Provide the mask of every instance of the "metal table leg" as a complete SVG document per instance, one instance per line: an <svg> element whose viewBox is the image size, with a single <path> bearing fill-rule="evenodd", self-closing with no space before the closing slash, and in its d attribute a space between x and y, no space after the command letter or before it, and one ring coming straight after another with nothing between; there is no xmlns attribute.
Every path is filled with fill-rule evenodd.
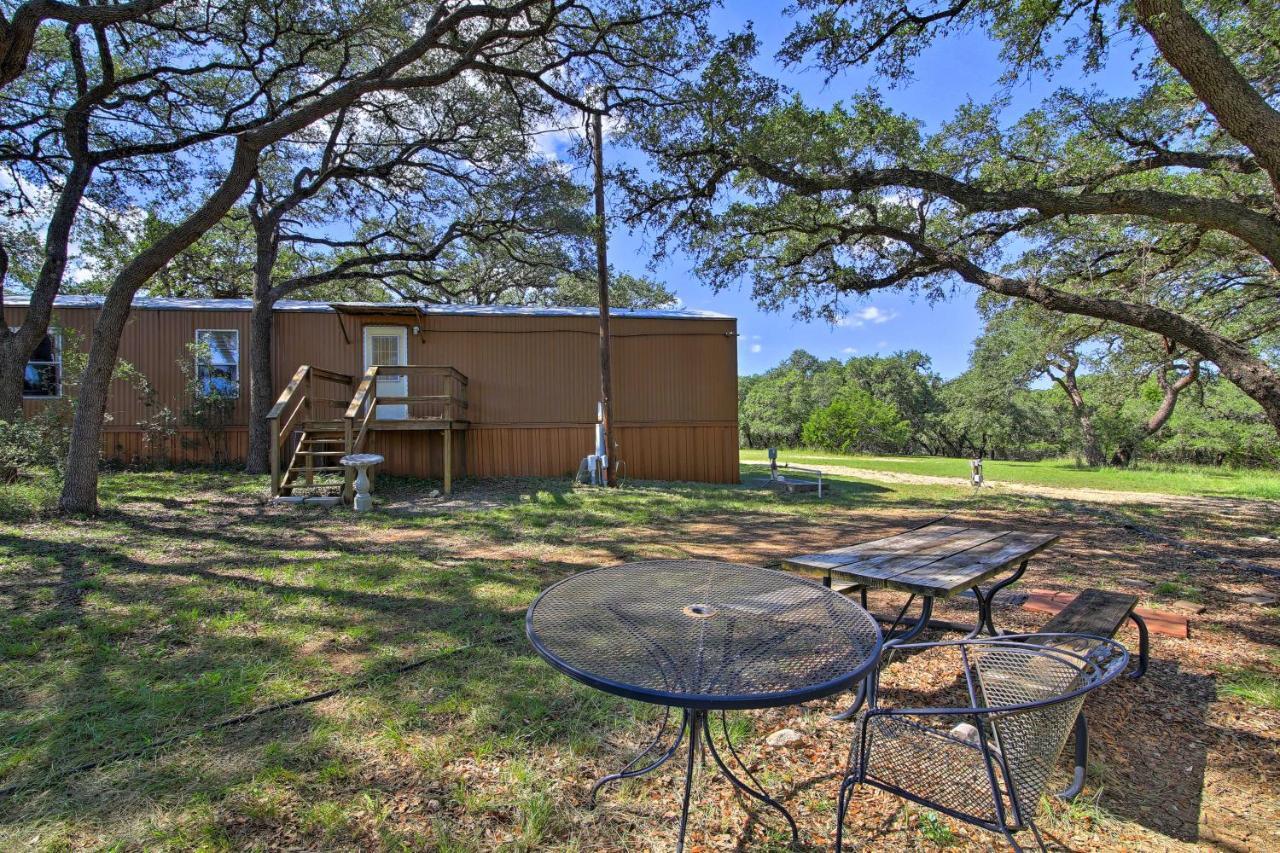
<svg viewBox="0 0 1280 853"><path fill-rule="evenodd" d="M797 825L789 811L765 792L762 786L734 749L729 735L725 713L720 714L724 741L726 749L750 781L750 785L738 778L730 769L716 748L707 716L704 712L694 712L700 714L706 744L715 762L734 787L768 806L781 814L788 822L792 837L793 846L799 846L799 835Z"/></svg>
<svg viewBox="0 0 1280 853"><path fill-rule="evenodd" d="M929 624L933 606L933 597L925 596L922 600L921 612L913 624L902 633L884 641L881 654L892 646L909 642L921 633ZM850 707L844 711L831 717L832 720L842 721L851 719L855 717L867 699L867 686L869 677L858 684L854 700ZM889 631L897 627L897 620Z"/></svg>
<svg viewBox="0 0 1280 853"><path fill-rule="evenodd" d="M978 622L972 631L965 638L972 639L981 635L984 628L993 636L999 636L1002 632L994 625L993 614L993 602L997 593L1016 582L1021 578L1027 569L1029 560L1023 560L1015 572L993 585L985 594L979 586L974 586L972 590L978 602L979 612Z"/></svg>
<svg viewBox="0 0 1280 853"><path fill-rule="evenodd" d="M682 853L685 841L695 761L698 751L700 730L705 728L705 712L701 711L690 712L686 710L683 716L683 721L689 732L689 743L685 775L685 783L677 842L676 853Z"/></svg>
<svg viewBox="0 0 1280 853"><path fill-rule="evenodd" d="M679 748L688 727L689 711L682 711L681 725L671 746L657 759L644 767L636 768L638 763L658 747L667 731L672 709L667 708L661 726L653 741L629 763L621 771L604 776L594 783L589 796L589 808L595 807L599 790L608 783L644 775L655 770L671 758Z"/></svg>
<svg viewBox="0 0 1280 853"><path fill-rule="evenodd" d="M709 751L716 764L735 789L742 791L780 813L786 819L792 835L793 845L799 845L798 826L789 812L781 803L769 796L735 750L729 736L725 714L721 713L723 739L726 750L749 780L749 784L734 774L715 745L707 712L700 710L682 710L679 730L670 746L654 761L643 767L634 767L645 757L657 749L667 731L670 714L670 708L655 739L621 771L603 777L594 784L590 794L590 807L595 808L597 792L608 783L644 775L655 770L673 757L687 737L687 749L684 786L676 852L683 851L686 836L695 764L699 755Z"/></svg>
<svg viewBox="0 0 1280 853"><path fill-rule="evenodd" d="M1074 733L1075 737L1073 778L1071 784L1056 796L1069 801L1077 796L1083 789L1087 772L1088 752L1088 733L1086 715L1081 711L1078 715L1074 725Z"/></svg>

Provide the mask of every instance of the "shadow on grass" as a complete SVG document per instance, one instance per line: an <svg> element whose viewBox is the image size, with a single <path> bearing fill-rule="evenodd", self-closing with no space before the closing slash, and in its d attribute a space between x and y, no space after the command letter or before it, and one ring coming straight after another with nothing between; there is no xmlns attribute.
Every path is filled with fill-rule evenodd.
<svg viewBox="0 0 1280 853"><path fill-rule="evenodd" d="M55 592L51 608L22 617L23 636L9 639L40 651L30 660L4 660L7 672L24 673L4 690L8 713L0 710L0 784L21 789L0 801L3 822L60 818L121 822L131 807L144 814L152 798L175 805L216 800L238 784L289 767L256 752L254 737L270 742L278 726L290 741L272 749L290 756L311 740L316 724L311 708L300 708L190 741L208 759L188 766L184 742L79 775L63 776L66 769L111 757L255 708L333 687L357 675L374 675L435 649L471 645L471 649L371 690L400 705L407 729L439 730L440 717L478 718L491 747L514 749L626 725L621 703L556 681L526 646L522 633L523 606L546 578L570 571L566 565L549 565L536 572L509 570L504 564L472 562L436 567L413 551L365 555L358 544L312 529L322 547L339 557L299 557L288 540L226 531L218 535L236 553L186 558L138 546L184 542L183 525L133 516L110 519L127 525L132 541L63 540L33 532L0 531L0 552L16 560L38 556L49 574L6 584L6 597L17 602L26 583ZM358 660L354 672L335 671L326 655L331 650ZM511 600L480 593L495 586Z"/></svg>

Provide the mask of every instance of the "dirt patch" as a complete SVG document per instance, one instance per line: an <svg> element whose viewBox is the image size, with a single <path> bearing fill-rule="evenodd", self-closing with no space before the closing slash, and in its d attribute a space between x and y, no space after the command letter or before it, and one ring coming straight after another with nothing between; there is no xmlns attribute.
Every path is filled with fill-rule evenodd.
<svg viewBox="0 0 1280 853"><path fill-rule="evenodd" d="M1280 502L1271 501L1174 495L1158 493L1082 488L1071 488L1009 482L987 479L983 485L999 494L1011 494L1112 505L1152 505L1230 513L1242 513L1259 516L1270 513L1280 513ZM951 487L968 487L971 483L965 478L915 474L825 464L820 466L824 473L882 482L924 485L943 485Z"/></svg>

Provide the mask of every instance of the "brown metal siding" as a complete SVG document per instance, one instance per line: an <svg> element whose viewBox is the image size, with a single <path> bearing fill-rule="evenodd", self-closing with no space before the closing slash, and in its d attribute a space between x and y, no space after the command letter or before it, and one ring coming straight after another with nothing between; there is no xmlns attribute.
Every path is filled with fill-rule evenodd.
<svg viewBox="0 0 1280 853"><path fill-rule="evenodd" d="M184 379L178 362L190 359L188 347L195 342L197 329L233 329L239 331L240 392L231 421L236 426L246 426L248 422L249 398L248 371L248 311L230 311L136 310L131 312L121 343L120 358L142 371L157 390L159 398L179 411L185 404ZM130 428L145 416L145 410L135 389L127 381L117 380L113 383L110 408L116 419L108 428Z"/></svg>
<svg viewBox="0 0 1280 853"><path fill-rule="evenodd" d="M119 358L143 373L156 390L159 400L179 413L184 405L184 379L177 361L189 358L188 345L194 343L196 329L235 329L240 331L241 393L233 415L232 426L246 427L248 420L248 378L247 373L248 313L241 311L183 311L135 310L131 314L122 337ZM145 408L135 386L128 381L117 379L112 384L107 408L108 418L104 427L108 431L135 431L137 423L145 417ZM54 323L73 330L86 351L99 312L95 309L59 309L54 310ZM25 308L7 308L5 312L6 323L17 325L25 315ZM24 412L33 413L42 403L37 400L24 401Z"/></svg>
<svg viewBox="0 0 1280 853"><path fill-rule="evenodd" d="M597 321L590 317L507 316L354 316L315 312L277 312L274 319L273 350L274 396L302 363L357 376L363 372L362 338L364 325L420 326L419 335L409 334L409 363L453 366L469 377L471 428L465 437L465 470L477 476L559 476L571 473L592 447L599 386ZM738 478L736 390L736 321L728 320L617 318L612 321L616 435L631 478L736 482ZM248 311L134 310L122 342L121 356L146 373L169 406L181 408L182 377L176 363L199 328L235 328L241 332L241 394L235 425L247 425L248 387ZM369 448L386 455L388 472L436 477L440 475L440 435L420 432L379 433ZM141 437L133 426L144 415L136 393L125 382L114 383L105 452L128 460L139 454ZM89 309L57 309L58 321L82 330L85 343L97 312ZM234 456L244 454L244 429L238 429L228 439ZM176 447L174 457L195 461L199 453L190 447ZM5 309L11 323L21 318L20 310Z"/></svg>
<svg viewBox="0 0 1280 853"><path fill-rule="evenodd" d="M82 350L87 350L93 325L96 320L97 311L76 310L72 311L55 311L54 324L67 330L75 336ZM11 327L18 327L26 316L26 307L5 306L4 311L4 322ZM23 400L23 414L30 417L44 405L43 400ZM73 343L69 335L64 337L64 348L72 347Z"/></svg>

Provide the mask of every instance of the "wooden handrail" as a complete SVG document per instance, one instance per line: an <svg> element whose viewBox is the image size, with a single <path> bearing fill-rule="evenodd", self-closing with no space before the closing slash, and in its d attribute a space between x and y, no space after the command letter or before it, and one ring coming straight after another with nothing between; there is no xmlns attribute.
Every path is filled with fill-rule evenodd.
<svg viewBox="0 0 1280 853"><path fill-rule="evenodd" d="M451 401L460 404L463 409L469 407L466 399L453 394L437 395L397 396L381 396L377 398L379 404L389 404L423 402L442 401Z"/></svg>
<svg viewBox="0 0 1280 853"><path fill-rule="evenodd" d="M344 414L344 418L353 420L359 413L361 408L366 402L371 388L374 384L379 370L379 366L370 366L365 372Z"/></svg>
<svg viewBox="0 0 1280 853"><path fill-rule="evenodd" d="M353 453L358 453L363 450L367 435L369 424L373 417L379 400L376 396L370 399L370 404L361 422L360 429L352 442L351 447L348 452Z"/></svg>
<svg viewBox="0 0 1280 853"><path fill-rule="evenodd" d="M267 420L278 418L299 387L303 385L311 369L310 365L301 365L297 370L286 387L282 392L277 401L267 415Z"/></svg>
<svg viewBox="0 0 1280 853"><path fill-rule="evenodd" d="M312 367L311 372L316 378L328 380L348 385L354 384L356 379L351 375L325 369Z"/></svg>
<svg viewBox="0 0 1280 853"><path fill-rule="evenodd" d="M291 434L294 422L299 412L307 408L308 404L305 390L299 396L299 389L310 389L312 369L309 365L300 365L267 416L270 432L269 461L272 497L278 496L281 489L281 450ZM286 419L282 429L279 418L292 401L298 396L297 403Z"/></svg>

